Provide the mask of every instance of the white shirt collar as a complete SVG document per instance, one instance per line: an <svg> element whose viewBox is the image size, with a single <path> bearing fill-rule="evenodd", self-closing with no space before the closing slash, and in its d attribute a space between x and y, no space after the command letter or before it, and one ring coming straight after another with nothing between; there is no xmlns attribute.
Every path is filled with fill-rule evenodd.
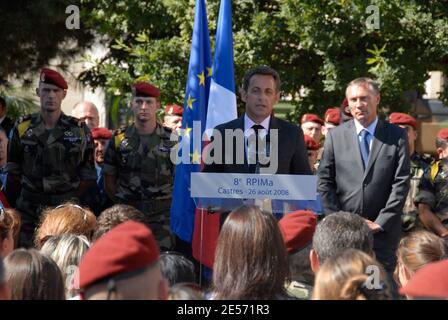
<svg viewBox="0 0 448 320"><path fill-rule="evenodd" d="M248 117L246 113L244 116L244 133L245 137L247 137L254 133L253 132L252 126L257 124ZM260 131L260 137L263 138L267 133L269 129L269 125L271 116L269 116L263 120L259 125L263 126L264 130L263 129L261 133Z"/></svg>
<svg viewBox="0 0 448 320"><path fill-rule="evenodd" d="M1 124L6 117L6 115L4 115L4 116L0 118L0 122Z"/></svg>
<svg viewBox="0 0 448 320"><path fill-rule="evenodd" d="M374 121L367 127L366 128L364 127L355 119L354 120L357 135L359 135L362 130L364 129L368 131L371 135L372 136L374 136L375 131L378 121L378 117L376 117Z"/></svg>

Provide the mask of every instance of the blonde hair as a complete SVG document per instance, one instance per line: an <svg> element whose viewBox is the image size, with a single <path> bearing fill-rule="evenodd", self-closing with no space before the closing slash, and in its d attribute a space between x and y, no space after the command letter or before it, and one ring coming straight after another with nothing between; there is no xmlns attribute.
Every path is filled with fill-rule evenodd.
<svg viewBox="0 0 448 320"><path fill-rule="evenodd" d="M397 251L398 262L401 263L412 273L414 273L421 268L429 263L438 261L447 258L448 252L447 244L438 236L428 231L420 230L411 233L405 237L401 239Z"/></svg>
<svg viewBox="0 0 448 320"><path fill-rule="evenodd" d="M62 205L52 208L47 209L43 212L40 225L37 230L35 237L35 245L37 248L41 248L45 241L50 237L64 234L85 235L89 241L96 227L97 223L95 215L89 210L73 203L68 202Z"/></svg>
<svg viewBox="0 0 448 320"><path fill-rule="evenodd" d="M386 274L383 268L375 259L363 252L355 249L348 249L332 257L328 258L319 270L316 276L313 297L314 300L385 300L391 298L389 291L386 284ZM371 276L375 276L375 273L369 274L370 269L379 271L379 279L369 279ZM379 287L374 287L369 281L371 280L374 285L376 280Z"/></svg>
<svg viewBox="0 0 448 320"><path fill-rule="evenodd" d="M45 242L40 251L42 253L48 256L57 264L61 271L64 280L66 297L67 299L76 296L79 292L79 290L71 285L71 281L73 278L75 271L79 264L83 255L87 252L90 247L90 241L84 236L69 234L64 234L56 237L52 237Z"/></svg>

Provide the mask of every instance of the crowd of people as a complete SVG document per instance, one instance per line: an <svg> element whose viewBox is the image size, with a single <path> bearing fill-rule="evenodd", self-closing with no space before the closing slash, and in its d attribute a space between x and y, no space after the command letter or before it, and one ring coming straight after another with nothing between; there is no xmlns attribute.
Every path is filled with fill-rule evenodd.
<svg viewBox="0 0 448 320"><path fill-rule="evenodd" d="M244 144L233 143L233 162L226 158L226 140L222 145L222 159L205 165L202 171L220 173L260 173L271 164L259 161L259 141L270 141L270 148L278 153L275 174L316 175L318 196L323 212L291 209L280 218L254 205L245 205L223 213L210 277L204 279L201 264L193 259L190 245L171 231L170 211L175 170L170 154L176 142L171 139L173 131L181 135L183 108L174 104L166 105L163 123L157 120L161 92L152 83L138 82L133 85L130 106L134 116L132 122L113 131L99 126L99 112L93 103L84 100L74 106L72 116L65 115L60 108L69 87L62 75L53 69L41 69L36 93L40 100L40 112L22 117L14 123L6 115L6 101L0 98L0 159L2 188L0 195L0 299L26 300L99 299L140 299L225 300L229 299L376 300L426 298L448 299L448 206L447 189L448 129L442 129L434 141L439 160L415 152L417 122L410 114L392 113L386 121L379 118L380 88L370 78L358 78L348 84L343 106L329 108L323 117L309 113L302 116L300 126L275 117L272 110L280 99L281 86L280 75L271 67L261 66L247 71L242 82L241 99L245 104L245 113L237 119L217 127L218 132L241 129L244 133ZM237 161L238 147L244 156L243 163ZM270 140L273 129L278 132L278 141ZM255 157L248 156L255 149Z"/></svg>

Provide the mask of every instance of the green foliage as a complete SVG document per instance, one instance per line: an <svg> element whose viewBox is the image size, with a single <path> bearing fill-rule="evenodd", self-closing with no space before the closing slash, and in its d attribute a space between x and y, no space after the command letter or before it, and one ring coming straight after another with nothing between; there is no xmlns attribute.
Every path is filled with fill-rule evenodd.
<svg viewBox="0 0 448 320"><path fill-rule="evenodd" d="M80 29L70 30L66 28L66 20L70 15L65 12L68 5L80 5L78 0L41 0L37 1L21 0L13 1L0 1L0 37L1 41L0 52L0 85L11 86L8 80L15 78L23 84L28 85L36 81L36 73L42 67L47 66L49 61L57 56L61 62L58 67L65 69L77 54L84 51L86 47L90 45L93 39L92 30L84 27L82 16L80 20Z"/></svg>
<svg viewBox="0 0 448 320"><path fill-rule="evenodd" d="M5 99L7 107L7 115L12 119L18 119L20 116L36 112L39 110L39 106L36 101L35 98L27 95L24 95L16 90L9 89L4 91L2 90L0 91L0 95Z"/></svg>
<svg viewBox="0 0 448 320"><path fill-rule="evenodd" d="M445 1L349 0L274 0L270 1L244 0L233 0L233 7L235 71L236 83L240 84L244 72L255 65L268 64L278 70L282 79L283 98L291 99L297 108L288 117L295 121L305 112L323 113L329 106L339 106L343 98L346 84L358 76L371 76L381 84L383 111L406 110L410 107L408 96L420 96L424 91L424 84L430 70L440 70L448 75L448 5ZM130 84L136 80L148 80L162 89L162 103L183 103L189 56L194 12L194 0L136 0L106 1L82 0L84 7L89 9L83 13L85 25L95 31L110 50L105 59L94 61L94 67L81 75L81 80L94 86L104 86L112 97L128 94ZM219 6L219 0L207 0L207 6L212 49L214 44ZM369 29L366 25L373 12L365 10L370 4L379 8L380 29ZM441 97L448 97L446 90Z"/></svg>

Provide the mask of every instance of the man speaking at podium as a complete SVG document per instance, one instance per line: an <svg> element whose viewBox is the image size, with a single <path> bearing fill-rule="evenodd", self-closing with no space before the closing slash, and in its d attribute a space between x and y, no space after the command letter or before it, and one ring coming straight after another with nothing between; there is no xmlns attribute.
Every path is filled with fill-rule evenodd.
<svg viewBox="0 0 448 320"><path fill-rule="evenodd" d="M304 140L303 131L297 126L273 116L274 105L278 103L280 96L280 78L278 73L269 66L260 66L246 72L243 81L241 92L241 98L245 105L245 115L216 127L213 136L215 149L211 151L211 158L205 160L205 166L203 172L232 173L249 173L294 174L312 175L307 156ZM225 145L232 143L231 147Z"/></svg>

